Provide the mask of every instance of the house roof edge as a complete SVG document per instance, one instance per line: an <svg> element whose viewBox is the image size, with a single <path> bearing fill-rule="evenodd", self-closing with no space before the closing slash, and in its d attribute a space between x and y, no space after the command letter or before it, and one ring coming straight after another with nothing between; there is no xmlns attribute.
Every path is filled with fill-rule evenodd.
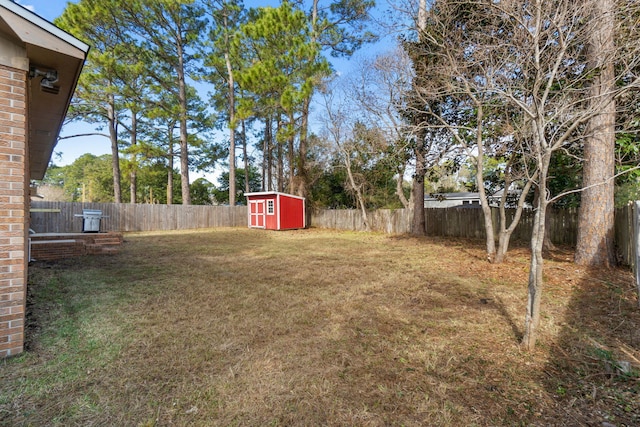
<svg viewBox="0 0 640 427"><path fill-rule="evenodd" d="M67 32L57 27L57 26L21 5L10 0L0 0L0 6L10 11L35 25L59 39L80 50L86 55L90 49L89 45L83 42Z"/></svg>

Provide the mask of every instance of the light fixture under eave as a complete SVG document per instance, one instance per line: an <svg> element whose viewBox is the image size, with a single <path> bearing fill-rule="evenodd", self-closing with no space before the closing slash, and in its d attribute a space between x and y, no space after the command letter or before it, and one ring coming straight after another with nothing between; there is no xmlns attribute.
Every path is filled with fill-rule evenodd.
<svg viewBox="0 0 640 427"><path fill-rule="evenodd" d="M41 90L44 92L57 95L60 91L60 87L54 84L58 81L58 74L57 70L49 69L43 69L36 67L30 67L30 78L38 77L42 77L40 84Z"/></svg>

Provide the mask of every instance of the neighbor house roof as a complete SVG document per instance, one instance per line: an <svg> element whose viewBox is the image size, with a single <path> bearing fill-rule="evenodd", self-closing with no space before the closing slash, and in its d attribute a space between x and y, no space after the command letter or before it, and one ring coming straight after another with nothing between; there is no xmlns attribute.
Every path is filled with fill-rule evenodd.
<svg viewBox="0 0 640 427"><path fill-rule="evenodd" d="M455 193L436 193L426 194L424 198L426 202L427 201L457 200L463 201L466 200L479 200L479 193L475 192L457 192Z"/></svg>
<svg viewBox="0 0 640 427"><path fill-rule="evenodd" d="M29 72L31 77L28 84L29 156L30 174L32 179L42 179L48 165L81 71L89 49L88 45L60 29L53 24L25 8L9 0L0 0L0 64ZM50 76L57 76L55 82Z"/></svg>

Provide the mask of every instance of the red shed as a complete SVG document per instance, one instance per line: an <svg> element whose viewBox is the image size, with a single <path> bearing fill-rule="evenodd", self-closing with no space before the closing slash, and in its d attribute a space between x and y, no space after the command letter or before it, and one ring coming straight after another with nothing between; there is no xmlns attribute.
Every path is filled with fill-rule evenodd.
<svg viewBox="0 0 640 427"><path fill-rule="evenodd" d="M262 228L272 230L280 230L305 228L306 224L305 205L305 198L297 196L276 192L256 192L252 193L246 193L248 208L248 222L249 228Z"/></svg>

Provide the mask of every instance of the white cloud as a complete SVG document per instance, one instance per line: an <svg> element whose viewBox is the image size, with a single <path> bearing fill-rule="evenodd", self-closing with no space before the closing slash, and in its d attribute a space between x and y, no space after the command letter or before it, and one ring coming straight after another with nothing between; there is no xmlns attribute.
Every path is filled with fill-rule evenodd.
<svg viewBox="0 0 640 427"><path fill-rule="evenodd" d="M35 12L35 7L32 5L23 4L21 1L17 1L17 3L21 5L23 7L33 12Z"/></svg>

